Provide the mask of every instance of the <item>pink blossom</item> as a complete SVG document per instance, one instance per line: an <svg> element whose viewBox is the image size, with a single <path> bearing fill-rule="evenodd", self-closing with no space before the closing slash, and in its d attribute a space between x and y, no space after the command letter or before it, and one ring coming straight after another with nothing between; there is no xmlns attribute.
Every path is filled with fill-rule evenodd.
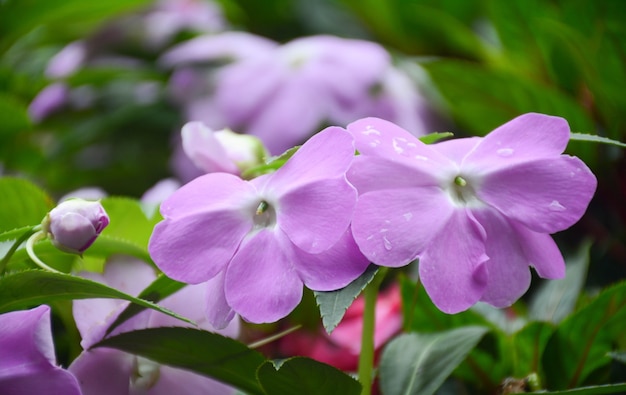
<svg viewBox="0 0 626 395"><path fill-rule="evenodd" d="M531 277L528 267L532 266L543 278L561 278L564 274L563 256L549 234L566 229L579 220L584 213L596 189L596 178L580 159L562 154L569 140L570 131L567 123L563 118L531 113L521 116L501 126L483 138L458 139L427 146L401 128L389 122L373 118L362 119L349 125L348 129L354 136L359 154L348 173L348 179L358 188L359 198L352 225L354 237L362 252L374 263L385 266L400 267L419 257L419 274L423 285L435 304L444 312L455 313L466 309L480 300L498 307L509 306L528 289Z"/></svg>
<svg viewBox="0 0 626 395"><path fill-rule="evenodd" d="M224 325L235 312L254 323L272 322L284 317L301 301L303 284L314 290L334 290L347 285L364 271L369 263L359 252L350 233L349 226L356 200L356 190L346 180L345 172L353 159L354 151L352 138L344 129L329 128L310 139L276 172L248 181L227 173L211 173L197 178L184 186L162 203L161 210L164 220L156 225L149 244L150 254L160 269L173 279L193 284L203 283L211 279L222 282L223 288L214 295L215 309L210 320L217 327Z"/></svg>

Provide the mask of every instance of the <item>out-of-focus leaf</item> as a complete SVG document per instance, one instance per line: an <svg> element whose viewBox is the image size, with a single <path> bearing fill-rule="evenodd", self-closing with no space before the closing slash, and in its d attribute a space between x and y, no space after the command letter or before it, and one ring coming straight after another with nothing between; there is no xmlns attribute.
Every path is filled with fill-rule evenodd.
<svg viewBox="0 0 626 395"><path fill-rule="evenodd" d="M546 345L555 328L551 323L537 321L530 323L514 334L512 338L513 360L513 377L525 377L533 373L541 373L541 358Z"/></svg>
<svg viewBox="0 0 626 395"><path fill-rule="evenodd" d="M257 370L266 360L260 353L233 339L217 334L206 331L189 328L175 327L168 328L152 328L123 333L103 340L93 347L106 347L113 348L141 356L161 364L180 368L213 378L238 388L250 394L265 395L256 377Z"/></svg>
<svg viewBox="0 0 626 395"><path fill-rule="evenodd" d="M586 306L562 321L549 340L542 357L542 363L546 376L546 382L549 389L562 389L573 388L583 383L590 373L601 367L606 366L610 361L606 354L612 350L614 344L626 341L626 283L622 282L605 290Z"/></svg>
<svg viewBox="0 0 626 395"><path fill-rule="evenodd" d="M114 238L129 241L144 249L147 249L148 242L154 227L160 219L158 216L148 219L139 201L134 199L118 197L108 197L101 200L102 204L110 218L110 224L103 230L102 234Z"/></svg>
<svg viewBox="0 0 626 395"><path fill-rule="evenodd" d="M3 122L0 122L0 142L6 141L6 139L18 133L30 129L30 122L25 105L9 95L0 93L0 118Z"/></svg>
<svg viewBox="0 0 626 395"><path fill-rule="evenodd" d="M426 144L431 144L448 137L452 137L454 134L450 132L438 132L436 133L431 133L421 137L419 137L419 140Z"/></svg>
<svg viewBox="0 0 626 395"><path fill-rule="evenodd" d="M566 271L566 277L563 279L546 281L534 294L529 305L529 318L532 320L541 320L556 323L561 321L574 310L577 301L584 284L589 264L589 251L592 243L588 241L582 244L576 254L567 260Z"/></svg>
<svg viewBox="0 0 626 395"><path fill-rule="evenodd" d="M361 292L373 279L379 269L377 265L370 265L364 273L347 286L339 290L326 292L316 291L314 293L320 312L322 319L323 326L328 333L332 332L342 319L347 309Z"/></svg>
<svg viewBox="0 0 626 395"><path fill-rule="evenodd" d="M425 334L412 333L399 336L390 342L384 349L379 367L381 388L384 395L429 395L434 393L444 381L465 358L487 332L488 328L475 326L455 329L444 332Z"/></svg>
<svg viewBox="0 0 626 395"><path fill-rule="evenodd" d="M37 225L41 222L49 210L53 208L52 201L48 195L35 185L27 180L9 177L0 177L0 232L2 232L29 225Z"/></svg>
<svg viewBox="0 0 626 395"><path fill-rule="evenodd" d="M593 386L583 387L573 389L569 390L555 391L541 391L533 392L530 394L555 395L590 395L613 394L621 394L625 393L626 389L626 383L620 383L618 384L613 384Z"/></svg>
<svg viewBox="0 0 626 395"><path fill-rule="evenodd" d="M136 297L156 303L171 295L184 287L186 284L173 280L162 274L146 288ZM122 311L113 323L108 327L106 334L110 333L117 327L127 320L144 310L146 307L135 304L129 304L124 311Z"/></svg>
<svg viewBox="0 0 626 395"><path fill-rule="evenodd" d="M309 395L323 394L328 395L358 395L361 391L361 385L347 374L333 367L311 359L302 357L294 357L277 364L271 361L267 361L259 368L258 379L267 394L278 395L290 395L294 394Z"/></svg>
<svg viewBox="0 0 626 395"><path fill-rule="evenodd" d="M622 351L618 352L612 352L608 353L609 356L614 359L623 363L626 363L626 351Z"/></svg>
<svg viewBox="0 0 626 395"><path fill-rule="evenodd" d="M11 273L0 277L0 313L17 310L51 302L51 301L96 298L123 299L160 312L189 323L192 322L176 314L151 302L137 298L105 285L84 278L62 273L56 273L39 270L31 270Z"/></svg>

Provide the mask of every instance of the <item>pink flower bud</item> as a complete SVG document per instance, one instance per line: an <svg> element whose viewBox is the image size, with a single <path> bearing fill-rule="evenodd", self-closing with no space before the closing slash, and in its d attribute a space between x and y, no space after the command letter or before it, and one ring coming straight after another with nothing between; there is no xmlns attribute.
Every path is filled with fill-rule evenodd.
<svg viewBox="0 0 626 395"><path fill-rule="evenodd" d="M70 199L60 203L57 207L50 211L42 223L44 231L48 234L52 242L57 248L66 252L81 254L91 245L102 231L109 223L109 217L99 201L88 201L81 199Z"/></svg>

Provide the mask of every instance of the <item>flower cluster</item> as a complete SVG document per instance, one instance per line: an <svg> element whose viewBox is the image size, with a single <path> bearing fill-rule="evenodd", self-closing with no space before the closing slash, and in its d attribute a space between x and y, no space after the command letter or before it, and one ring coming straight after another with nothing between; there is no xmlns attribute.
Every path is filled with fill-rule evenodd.
<svg viewBox="0 0 626 395"><path fill-rule="evenodd" d="M499 307L509 306L526 291L530 283L530 265L544 278L561 278L564 274L564 261L550 234L569 228L583 215L596 187L596 178L580 159L562 154L569 140L569 127L564 119L540 114L525 114L494 130L484 138L465 138L427 145L393 123L375 118L360 119L344 128L330 127L311 138L277 171L246 182L233 174L217 173L206 174L185 185L160 206L164 220L155 227L148 249L159 268L176 280L196 284L215 279L223 285L213 300L219 313L211 316L214 327L224 326L236 312L251 323L272 322L288 315L300 301L303 284L315 291L338 290L359 276L370 262L381 266L402 267L418 259L420 279L433 301L443 312L454 313L467 309L480 300Z"/></svg>

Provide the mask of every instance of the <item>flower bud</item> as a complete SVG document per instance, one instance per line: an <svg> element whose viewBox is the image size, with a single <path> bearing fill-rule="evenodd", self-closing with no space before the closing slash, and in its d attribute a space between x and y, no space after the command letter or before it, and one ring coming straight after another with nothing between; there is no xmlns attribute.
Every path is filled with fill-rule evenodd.
<svg viewBox="0 0 626 395"><path fill-rule="evenodd" d="M255 136L239 134L226 129L218 131L212 130L200 122L189 122L182 128L182 136L183 148L186 154L198 168L208 173L215 172L225 172L237 174L247 169L263 163L263 158L267 156L267 152L261 141Z"/></svg>
<svg viewBox="0 0 626 395"><path fill-rule="evenodd" d="M99 201L89 201L81 199L69 199L61 203L55 208L48 213L42 224L44 232L49 236L53 244L60 250L71 253L82 254L95 240L102 231L109 223L109 217Z"/></svg>

